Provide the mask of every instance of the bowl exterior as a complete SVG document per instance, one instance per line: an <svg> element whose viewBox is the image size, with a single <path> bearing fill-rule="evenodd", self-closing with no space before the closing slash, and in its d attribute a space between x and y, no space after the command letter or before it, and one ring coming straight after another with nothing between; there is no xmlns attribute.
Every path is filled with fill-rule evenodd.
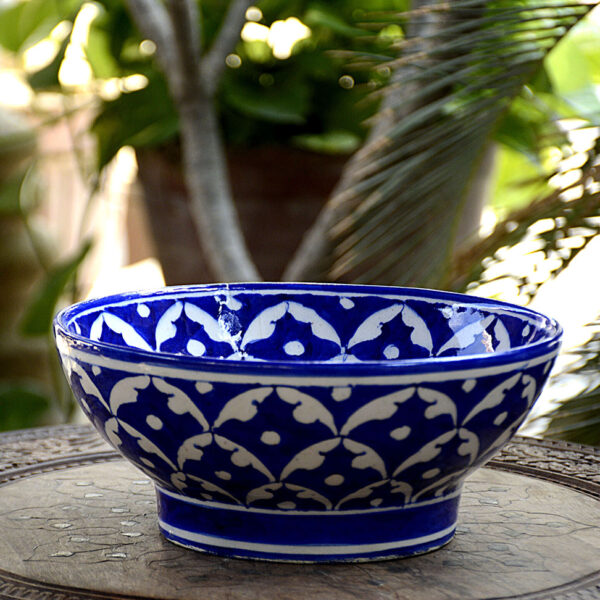
<svg viewBox="0 0 600 600"><path fill-rule="evenodd" d="M76 343L58 329L57 344L65 372L80 406L102 436L131 462L151 477L157 486L160 529L168 539L188 547L233 556L299 561L364 560L405 556L432 550L450 541L454 532L461 486L465 477L499 450L518 429L542 389L558 350L487 366L483 360L465 368L409 373L389 367L380 371L340 370L338 375L306 369L254 369L244 372L226 364L216 370L142 359L135 353L114 357L90 344Z"/></svg>

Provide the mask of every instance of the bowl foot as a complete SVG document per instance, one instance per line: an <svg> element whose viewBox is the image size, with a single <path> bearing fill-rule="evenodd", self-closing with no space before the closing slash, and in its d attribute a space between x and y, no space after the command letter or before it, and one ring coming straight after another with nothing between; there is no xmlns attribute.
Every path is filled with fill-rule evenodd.
<svg viewBox="0 0 600 600"><path fill-rule="evenodd" d="M290 562L354 562L391 559L411 556L432 551L448 543L454 536L460 496L458 492L439 498L398 508L338 511L305 511L261 509L201 501L157 488L159 527L165 538L174 543L192 549L230 557Z"/></svg>

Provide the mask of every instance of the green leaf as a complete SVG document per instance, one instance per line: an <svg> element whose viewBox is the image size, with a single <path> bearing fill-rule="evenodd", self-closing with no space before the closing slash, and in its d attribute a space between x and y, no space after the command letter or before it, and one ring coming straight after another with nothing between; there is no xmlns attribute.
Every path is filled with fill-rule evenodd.
<svg viewBox="0 0 600 600"><path fill-rule="evenodd" d="M433 287L444 287L470 187L497 124L525 84L538 73L545 55L590 8L563 0L556 2L556 10L534 0L499 0L495 2L460 0L436 4L436 9L425 13L419 10L432 6L425 0L411 3L416 12L393 16L408 35L389 50L396 55L388 64L373 58L373 66L392 70L390 84L381 94L385 110L379 116L381 123L374 138L357 154L329 206L327 214L333 221L316 252L314 236L304 236L312 248L301 247L297 256L311 256L288 269L285 277ZM389 27L391 17L383 15L380 26ZM531 140L522 137L520 144L527 146ZM359 52L363 65L368 58ZM330 218L323 217L320 226Z"/></svg>
<svg viewBox="0 0 600 600"><path fill-rule="evenodd" d="M505 218L510 212L524 207L531 203L532 199L544 192L548 193L550 191L544 179L544 174L539 165L534 163L530 158L531 154L531 148L526 148L526 152L500 145L496 158L496 173L491 201L491 206L500 218Z"/></svg>
<svg viewBox="0 0 600 600"><path fill-rule="evenodd" d="M121 147L129 145L138 148L158 145L174 137L178 131L178 118L165 83L162 77L155 75L144 89L129 93L125 93L115 100L103 104L91 128L98 141L98 169L103 168L115 155Z"/></svg>
<svg viewBox="0 0 600 600"><path fill-rule="evenodd" d="M299 81L285 81L261 91L237 81L230 81L223 92L225 102L241 113L250 117L274 123L287 124L303 124L306 120L310 105L309 89L307 85Z"/></svg>
<svg viewBox="0 0 600 600"><path fill-rule="evenodd" d="M0 215L4 216L9 215L15 215L20 213L20 202L19 198L21 185L23 177L17 177L6 182L0 186Z"/></svg>
<svg viewBox="0 0 600 600"><path fill-rule="evenodd" d="M28 428L44 424L45 418L51 406L51 402L40 386L27 381L0 383L0 431Z"/></svg>
<svg viewBox="0 0 600 600"><path fill-rule="evenodd" d="M537 418L544 420L547 424L544 436L567 440L578 443L600 446L600 381L597 376L600 371L600 318L582 328L582 337L585 341L580 346L570 349L562 362L563 366L551 378L544 395L547 406L553 407L549 412L540 414Z"/></svg>
<svg viewBox="0 0 600 600"><path fill-rule="evenodd" d="M306 25L312 28L321 27L328 29L340 35L350 37L364 36L368 33L364 30L350 25L341 18L338 14L327 9L324 5L318 4L313 4L306 12L303 19Z"/></svg>
<svg viewBox="0 0 600 600"><path fill-rule="evenodd" d="M549 95L534 94L530 89L525 88L523 93L514 99L506 113L499 124L495 133L495 139L509 147L526 155L531 162L539 162L539 151L544 142L544 138L554 136L558 145L558 136L562 134L554 122L558 116L553 107L542 100ZM567 142L566 136L562 135L562 141Z"/></svg>
<svg viewBox="0 0 600 600"><path fill-rule="evenodd" d="M31 302L27 308L20 324L20 330L23 335L28 336L49 335L57 303L88 253L92 245L89 241L84 243L80 250L75 256L61 263L51 270L35 293Z"/></svg>
<svg viewBox="0 0 600 600"><path fill-rule="evenodd" d="M516 207L499 221L491 234L456 255L453 260L453 269L448 279L452 288L462 292L469 282L483 281L487 283L500 280L510 280L519 291L521 298L526 300L534 295L545 279L538 279L533 272L524 273L511 267L511 260L503 264L501 250L527 240L533 246L532 251L545 258L536 270L544 272L547 268L553 277L566 268L577 255L596 236L600 234L600 184L599 177L595 166L600 148L597 140L598 148L593 148L578 157L584 161L565 170L565 165L561 162L545 177L533 177L532 182L544 183L553 178L555 187L547 184L547 190L532 202L526 202L524 206ZM534 234L534 225L543 221L543 231ZM557 177L565 175L569 177L556 181ZM571 151L567 148L567 157Z"/></svg>
<svg viewBox="0 0 600 600"><path fill-rule="evenodd" d="M546 416L551 421L543 435L545 436L588 445L600 446L600 389L596 389L581 396L562 401L561 405Z"/></svg>
<svg viewBox="0 0 600 600"><path fill-rule="evenodd" d="M21 1L5 9L0 12L0 44L8 50L16 53L22 50L27 46L38 41L48 34L58 22L54 9L53 3L47 0L30 0L28 1Z"/></svg>
<svg viewBox="0 0 600 600"><path fill-rule="evenodd" d="M85 0L16 0L15 4L10 2L8 7L0 10L0 45L13 53L22 52L28 47L36 43L48 35L56 25L63 21L73 21Z"/></svg>
<svg viewBox="0 0 600 600"><path fill-rule="evenodd" d="M269 62L273 60L273 56L271 48L265 41L259 40L253 40L251 41L244 41L242 44L242 49L246 56L252 61L260 64Z"/></svg>
<svg viewBox="0 0 600 600"><path fill-rule="evenodd" d="M554 92L551 79L545 66L543 64L539 70L529 83L529 87L534 90L536 94L544 93L549 94L553 94Z"/></svg>
<svg viewBox="0 0 600 600"><path fill-rule="evenodd" d="M358 148L361 142L361 138L353 133L346 131L332 131L321 134L310 135L310 134L296 136L292 138L292 142L299 147L311 151L326 154L350 154Z"/></svg>
<svg viewBox="0 0 600 600"><path fill-rule="evenodd" d="M598 86L593 85L589 85L578 90L563 95L563 99L573 108L575 112L580 118L584 118L596 125L600 125L600 96L598 92Z"/></svg>
<svg viewBox="0 0 600 600"><path fill-rule="evenodd" d="M33 209L39 202L42 183L36 169L32 167L20 173L4 182L0 187L0 215L21 215L27 213Z"/></svg>
<svg viewBox="0 0 600 600"><path fill-rule="evenodd" d="M549 77L555 91L561 94L566 94L585 88L591 83L596 84L600 83L600 55L598 51L600 43L600 28L593 22L582 21L577 27L573 29L572 34L563 40L547 58L545 62Z"/></svg>
<svg viewBox="0 0 600 600"><path fill-rule="evenodd" d="M123 75L123 70L111 52L111 46L110 33L106 29L95 26L95 21L91 26L88 35L87 43L84 50L93 72L94 76L99 79L108 79L114 77L119 77Z"/></svg>
<svg viewBox="0 0 600 600"><path fill-rule="evenodd" d="M523 118L515 112L509 112L503 119L495 135L495 139L510 148L526 156L532 162L537 161L538 157L537 151L539 147L539 133L534 123L527 119Z"/></svg>
<svg viewBox="0 0 600 600"><path fill-rule="evenodd" d="M102 0L103 5L99 13L91 24L84 50L96 78L103 79L126 76L153 68L151 58L142 54L139 47L142 40L138 31L132 22L125 3L121 1Z"/></svg>

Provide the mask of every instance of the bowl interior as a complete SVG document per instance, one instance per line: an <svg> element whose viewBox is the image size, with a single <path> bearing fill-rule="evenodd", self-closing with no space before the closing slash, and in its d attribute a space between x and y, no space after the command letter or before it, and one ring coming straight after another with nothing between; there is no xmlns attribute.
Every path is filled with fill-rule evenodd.
<svg viewBox="0 0 600 600"><path fill-rule="evenodd" d="M349 286L318 286L298 285L264 286L248 284L235 286L201 286L173 289L156 293L125 295L84 303L66 313L61 323L69 333L92 341L163 354L193 356L214 359L259 361L376 362L437 357L473 356L504 352L556 336L558 328L554 322L534 312L472 297L438 292Z"/></svg>

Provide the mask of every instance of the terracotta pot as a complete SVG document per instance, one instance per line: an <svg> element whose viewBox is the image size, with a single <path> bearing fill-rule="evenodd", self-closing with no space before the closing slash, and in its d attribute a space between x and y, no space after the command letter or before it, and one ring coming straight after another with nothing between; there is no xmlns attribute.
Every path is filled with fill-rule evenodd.
<svg viewBox="0 0 600 600"><path fill-rule="evenodd" d="M228 150L228 161L232 188L242 227L249 249L264 280L278 281L301 239L318 214L339 177L347 157L321 155L285 147L268 146L260 148ZM203 258L198 237L191 220L185 188L180 169L174 161L178 158L166 152L137 150L139 180L141 184L151 230L167 284L177 284L210 282L216 279Z"/></svg>

